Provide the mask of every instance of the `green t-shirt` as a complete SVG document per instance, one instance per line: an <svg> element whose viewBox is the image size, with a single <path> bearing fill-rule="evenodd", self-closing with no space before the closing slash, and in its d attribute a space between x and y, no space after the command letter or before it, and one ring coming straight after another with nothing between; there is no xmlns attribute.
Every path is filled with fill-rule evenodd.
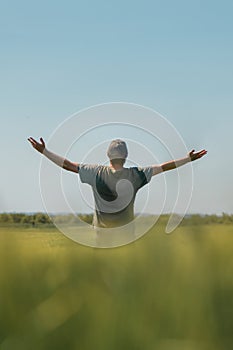
<svg viewBox="0 0 233 350"><path fill-rule="evenodd" d="M79 164L79 173L81 182L86 183L92 186L95 204L95 209L93 221L93 226L106 228L126 225L134 219L134 202L137 191L149 182L152 176L152 167L138 167L124 168L121 170L115 170L109 166L83 164Z"/></svg>

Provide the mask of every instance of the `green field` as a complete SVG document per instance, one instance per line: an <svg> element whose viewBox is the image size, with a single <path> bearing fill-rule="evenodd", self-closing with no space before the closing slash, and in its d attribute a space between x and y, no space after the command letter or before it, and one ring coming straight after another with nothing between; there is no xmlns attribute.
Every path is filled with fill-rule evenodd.
<svg viewBox="0 0 233 350"><path fill-rule="evenodd" d="M113 249L96 249L82 246L69 240L53 228L0 228L0 289L1 293L0 306L0 350L50 349L111 350L223 350L233 348L233 225L222 225L218 224L181 226L171 235L164 234L164 224L159 224L141 239L129 245Z"/></svg>

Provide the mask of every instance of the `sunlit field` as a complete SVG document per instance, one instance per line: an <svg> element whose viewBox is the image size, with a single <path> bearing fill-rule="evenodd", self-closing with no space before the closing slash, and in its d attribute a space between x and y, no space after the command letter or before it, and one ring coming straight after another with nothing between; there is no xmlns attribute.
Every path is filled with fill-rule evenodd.
<svg viewBox="0 0 233 350"><path fill-rule="evenodd" d="M111 350L125 349L130 350L213 350L232 349L233 343L233 224L182 225L170 235L164 233L165 226L161 222L142 238L135 242L123 247L111 249L96 249L82 246L68 239L54 228L1 226L0 231L0 288L1 292L0 309L0 350L50 349Z"/></svg>

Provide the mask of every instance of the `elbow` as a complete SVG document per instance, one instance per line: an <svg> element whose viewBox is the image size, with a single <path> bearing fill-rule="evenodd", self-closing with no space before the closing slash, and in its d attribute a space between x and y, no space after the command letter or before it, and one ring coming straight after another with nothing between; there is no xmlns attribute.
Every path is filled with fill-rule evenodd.
<svg viewBox="0 0 233 350"><path fill-rule="evenodd" d="M68 171L71 171L72 167L71 168L71 163L69 161L65 160L64 161L62 168Z"/></svg>
<svg viewBox="0 0 233 350"><path fill-rule="evenodd" d="M176 167L172 164L163 164L161 167L163 172L171 170L175 168Z"/></svg>
<svg viewBox="0 0 233 350"><path fill-rule="evenodd" d="M75 163L71 162L67 160L65 160L63 164L63 169L67 170L68 171L78 173L78 165Z"/></svg>

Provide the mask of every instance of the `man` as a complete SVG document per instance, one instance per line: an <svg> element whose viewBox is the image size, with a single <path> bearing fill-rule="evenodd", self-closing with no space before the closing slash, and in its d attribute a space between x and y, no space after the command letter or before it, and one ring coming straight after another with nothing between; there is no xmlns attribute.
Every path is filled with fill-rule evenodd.
<svg viewBox="0 0 233 350"><path fill-rule="evenodd" d="M134 217L134 202L138 190L148 183L149 183L152 177L162 172L174 169L204 156L207 152L205 149L198 152L192 150L186 157L157 165L146 167L137 167L125 168L124 164L128 155L127 145L123 140L117 139L111 142L107 151L110 162L110 166L80 164L71 161L53 153L47 149L44 141L41 137L39 142L34 139L31 136L28 140L34 148L45 156L54 163L68 171L78 173L82 182L92 186L95 203L95 209L93 221L93 225L98 228L111 228L123 226L133 221Z"/></svg>

